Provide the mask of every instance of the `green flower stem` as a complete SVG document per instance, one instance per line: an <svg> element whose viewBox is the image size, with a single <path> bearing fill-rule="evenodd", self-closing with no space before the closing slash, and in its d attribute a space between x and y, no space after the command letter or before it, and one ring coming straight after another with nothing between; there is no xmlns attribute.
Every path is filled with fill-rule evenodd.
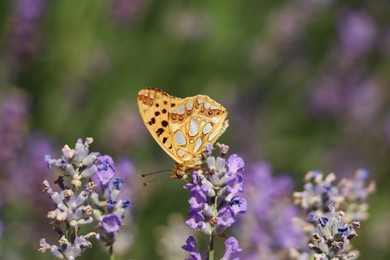
<svg viewBox="0 0 390 260"><path fill-rule="evenodd" d="M111 245L110 244L109 249L110 260L115 260L115 256L113 250L114 252L113 247L113 245Z"/></svg>
<svg viewBox="0 0 390 260"><path fill-rule="evenodd" d="M69 242L71 241L72 229L68 221L66 221L66 238Z"/></svg>
<svg viewBox="0 0 390 260"><path fill-rule="evenodd" d="M209 252L209 255L208 259L210 260L214 260L214 236L215 238L214 234L214 230L210 236Z"/></svg>

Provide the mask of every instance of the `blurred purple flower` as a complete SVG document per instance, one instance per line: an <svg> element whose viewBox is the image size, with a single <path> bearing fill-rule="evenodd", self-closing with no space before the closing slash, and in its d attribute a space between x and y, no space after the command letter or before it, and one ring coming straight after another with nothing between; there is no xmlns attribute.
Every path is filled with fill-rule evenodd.
<svg viewBox="0 0 390 260"><path fill-rule="evenodd" d="M14 2L16 2L15 10L19 15L19 16L27 21L31 21L33 22L40 18L43 15L46 8L46 0L19 0Z"/></svg>
<svg viewBox="0 0 390 260"><path fill-rule="evenodd" d="M104 145L106 148L121 154L129 147L135 147L135 149L139 148L145 141L146 134L142 126L142 121L140 117L138 112L132 107L127 104L121 105L109 116L107 118L108 121L103 125L107 126L103 129L103 137L100 139L104 140Z"/></svg>
<svg viewBox="0 0 390 260"><path fill-rule="evenodd" d="M372 126L372 123L376 121L376 116L380 110L384 102L384 94L380 85L372 78L365 78L361 80L352 78L350 84L349 83L348 95L346 99L346 104L345 114L346 118L350 121L352 127L356 127L356 125L363 126Z"/></svg>
<svg viewBox="0 0 390 260"><path fill-rule="evenodd" d="M32 62L36 55L40 46L40 41L41 35L40 28L40 22L46 10L46 0L18 0L14 2L14 7L10 33L8 41L10 43L8 48L9 64L14 73L22 70Z"/></svg>
<svg viewBox="0 0 390 260"><path fill-rule="evenodd" d="M42 158L47 154L53 152L53 148L49 139L44 134L31 134L26 139L24 145L23 150L19 152L19 159L12 166L9 170L7 184L4 188L9 200L17 200L23 198L27 198L33 200L31 205L35 205L39 202L45 201L46 197L40 192L42 179L48 177L49 170L42 161ZM32 207L32 209L37 209L37 207Z"/></svg>
<svg viewBox="0 0 390 260"><path fill-rule="evenodd" d="M142 188L140 185L133 185L137 182L133 179L137 177L135 173L135 168L134 163L127 157L123 156L116 159L116 163L115 167L117 175L120 176L123 181L121 185L122 185L121 189L121 193L124 198L132 198L136 197L133 195L137 192L137 188L138 190Z"/></svg>
<svg viewBox="0 0 390 260"><path fill-rule="evenodd" d="M342 56L342 58L348 62L352 62L363 55L364 55L372 48L374 44L376 39L377 31L376 25L374 21L370 15L366 12L362 10L349 10L342 13L338 23L338 30L340 41L340 45Z"/></svg>
<svg viewBox="0 0 390 260"><path fill-rule="evenodd" d="M314 88L310 90L310 95L309 99L310 101L311 111L315 115L337 115L341 110L345 101L343 94L343 90L341 85L339 79L333 76L326 77L314 86Z"/></svg>
<svg viewBox="0 0 390 260"><path fill-rule="evenodd" d="M336 117L340 119L345 119L347 125L354 128L358 125L359 127L364 126L371 126L384 102L382 87L375 81L377 79L365 77L356 73L346 75L336 72L332 75L324 76L324 79L316 83L310 83L314 85L309 94L310 111L314 116L323 115Z"/></svg>
<svg viewBox="0 0 390 260"><path fill-rule="evenodd" d="M111 18L117 25L122 26L126 26L134 24L140 17L142 14L147 4L147 1L143 0L110 0L110 7L109 9Z"/></svg>
<svg viewBox="0 0 390 260"><path fill-rule="evenodd" d="M240 218L238 228L235 232L240 240L245 253L245 259L282 259L288 255L288 249L293 246L300 245L306 242L303 232L300 228L294 224L293 219L299 215L297 209L293 204L290 196L293 190L293 180L288 176L283 176L273 177L271 166L265 162L258 162L252 164L247 168L245 176L245 190L244 194L248 201L249 207L247 214Z"/></svg>
<svg viewBox="0 0 390 260"><path fill-rule="evenodd" d="M27 134L28 128L29 112L28 99L26 93L17 89L13 89L1 93L0 102L0 164L0 172L6 172L9 165L13 163L18 156L19 151L23 145L23 140Z"/></svg>

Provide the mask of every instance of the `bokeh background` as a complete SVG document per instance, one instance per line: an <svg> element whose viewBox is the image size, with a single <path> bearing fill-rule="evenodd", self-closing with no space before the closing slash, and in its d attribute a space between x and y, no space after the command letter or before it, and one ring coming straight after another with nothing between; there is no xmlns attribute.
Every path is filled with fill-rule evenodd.
<svg viewBox="0 0 390 260"><path fill-rule="evenodd" d="M203 93L223 104L229 111L230 126L220 141L230 146L231 151L242 156L247 164L265 160L273 166L274 172L288 174L295 180L295 190L302 190L302 179L307 170L318 169L326 173L335 172L338 177L351 177L357 168L366 167L377 184L377 191L369 200L371 217L364 223L353 245L361 251L361 259L389 259L390 229L389 177L390 125L390 25L388 1L336 1L332 0L234 1L72 0L64 1L42 0L0 0L0 211L1 216L0 259L52 259L50 255L37 253L39 238L44 237L52 243L56 240L45 213L52 208L50 201L41 191L42 179L53 178L43 161L43 156L48 153L56 157L64 144L74 145L77 138L93 137L95 141L91 150L132 161L126 168L133 203L132 216L118 249L119 259L163 259L169 244L179 247L184 241L176 240L174 234L192 233L182 223L187 216L187 193L180 182L170 180L168 173L144 189L141 173L173 168L173 162L158 146L144 127L137 109L136 94L143 86L160 88L175 96L184 97ZM97 244L80 259L101 259L105 249Z"/></svg>

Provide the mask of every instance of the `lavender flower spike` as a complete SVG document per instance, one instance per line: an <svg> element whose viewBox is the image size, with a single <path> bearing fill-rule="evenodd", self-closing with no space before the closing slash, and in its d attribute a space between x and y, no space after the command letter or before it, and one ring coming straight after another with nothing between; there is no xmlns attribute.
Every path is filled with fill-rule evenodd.
<svg viewBox="0 0 390 260"><path fill-rule="evenodd" d="M203 156L203 160L206 164L202 170L194 171L192 175L192 179L183 187L191 192L189 202L190 208L189 212L190 218L185 223L193 229L211 236L210 249L209 258L213 253L213 237L217 235L222 237L226 237L224 231L236 222L237 216L246 212L247 208L247 202L245 198L240 195L244 191L242 173L244 166L244 161L236 154L231 155L227 160L224 157L228 149L227 146L217 144L221 155L215 158L211 155L212 146L207 146Z"/></svg>
<svg viewBox="0 0 390 260"><path fill-rule="evenodd" d="M92 138L87 138L84 144L81 139L78 139L74 149L72 149L66 144L62 150L62 154L61 158L57 159L52 159L49 155L45 156L45 161L48 165L49 169L50 167L55 166L63 170L65 176L72 176L72 184L78 189L82 184L81 179L91 177L99 171L98 167L96 163L100 154L98 153L89 153L89 147L93 140Z"/></svg>
<svg viewBox="0 0 390 260"><path fill-rule="evenodd" d="M48 213L47 217L53 220L54 229L60 237L59 246L47 244L44 238L40 242L40 247L39 251L43 252L50 251L55 257L63 259L76 259L87 248L92 246L91 241L87 240L94 237L102 241L108 249L111 260L113 256L113 245L116 239L116 234L120 231L126 210L131 204L129 200L121 198L120 190L123 182L121 178L115 176L116 172L112 158L107 155L102 155L96 152L89 153L89 147L92 142L92 138L87 138L84 143L80 138L73 149L66 144L62 150L62 155L60 159L53 159L49 155L45 156L45 160L49 167L57 167L63 172L54 183L59 186L60 191L55 191L46 179L43 183L44 191L49 195L56 208ZM80 233L80 225L94 224L92 225L102 231L98 233L93 232L86 235Z"/></svg>
<svg viewBox="0 0 390 260"><path fill-rule="evenodd" d="M344 213L341 211L336 213L334 206L330 205L329 209L330 211L329 215L325 217L319 217L313 216L312 221L317 228L317 232L312 235L313 242L308 244L310 248L315 253L314 255L315 259L340 259L340 260L354 257L359 253L356 251L351 251L349 241L357 235L355 228L360 228L360 222L353 222L349 224L344 224L343 221Z"/></svg>

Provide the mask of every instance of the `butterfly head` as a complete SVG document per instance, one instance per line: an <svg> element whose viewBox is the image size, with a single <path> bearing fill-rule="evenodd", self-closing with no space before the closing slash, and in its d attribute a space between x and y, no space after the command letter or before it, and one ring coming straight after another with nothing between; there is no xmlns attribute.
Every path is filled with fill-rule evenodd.
<svg viewBox="0 0 390 260"><path fill-rule="evenodd" d="M199 169L200 167L200 165L197 165L189 167L187 165L178 163L175 163L172 171L171 178L176 179L186 179L187 175L188 176L187 172L193 170Z"/></svg>

